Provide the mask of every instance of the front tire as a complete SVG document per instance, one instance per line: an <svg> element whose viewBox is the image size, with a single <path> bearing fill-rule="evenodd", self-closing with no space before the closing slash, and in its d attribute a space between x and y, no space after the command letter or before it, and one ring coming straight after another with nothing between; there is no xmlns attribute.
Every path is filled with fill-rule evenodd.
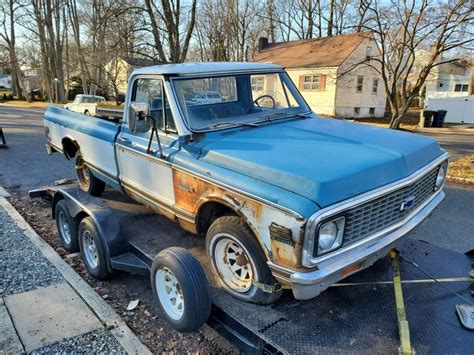
<svg viewBox="0 0 474 355"><path fill-rule="evenodd" d="M218 281L225 291L238 298L244 301L259 304L270 304L276 301L282 295L282 289L271 292L267 292L256 286L255 281L262 284L269 285L276 285L277 283L273 277L269 268L266 262L266 257L252 232L246 224L238 216L225 216L217 219L213 222L206 235L206 249L209 256Z"/></svg>
<svg viewBox="0 0 474 355"><path fill-rule="evenodd" d="M61 200L56 204L54 213L55 217L56 224L58 232L59 238L64 248L71 253L79 251L78 238L77 236L78 232L78 227L79 223L78 219L71 216L67 208L65 200Z"/></svg>
<svg viewBox="0 0 474 355"><path fill-rule="evenodd" d="M91 217L86 217L80 222L78 231L79 243L82 257L88 271L94 278L101 280L107 280L112 274L109 270L107 264L107 258L102 240L99 235L99 232L96 225Z"/></svg>
<svg viewBox="0 0 474 355"><path fill-rule="evenodd" d="M186 249L175 247L171 247L160 252L153 261L150 276L154 295L162 314L173 327L175 329L181 332L189 332L197 330L206 322L210 315L211 305L208 282L204 272L200 264Z"/></svg>
<svg viewBox="0 0 474 355"><path fill-rule="evenodd" d="M76 171L80 187L84 191L94 196L98 196L102 194L105 189L106 184L101 180L94 176L87 165L85 163L81 156L78 156L76 160Z"/></svg>

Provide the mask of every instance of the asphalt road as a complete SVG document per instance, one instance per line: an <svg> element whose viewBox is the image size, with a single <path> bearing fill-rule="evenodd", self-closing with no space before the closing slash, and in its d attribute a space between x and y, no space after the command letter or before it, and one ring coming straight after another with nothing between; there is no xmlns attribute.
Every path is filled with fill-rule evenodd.
<svg viewBox="0 0 474 355"><path fill-rule="evenodd" d="M455 159L463 155L468 154L474 154L474 128L458 131L460 132L452 131L445 133L436 133L432 132L428 133L423 133L423 135L430 136L438 141L444 150L445 149L450 155L450 159Z"/></svg>
<svg viewBox="0 0 474 355"><path fill-rule="evenodd" d="M35 188L50 184L57 180L75 177L74 163L65 159L61 154L55 154L48 156L45 149L45 140L43 131L42 116L44 110L5 107L0 105L0 125L4 130L9 148L0 150L0 184L12 187L18 187L24 190ZM417 238L427 241L442 247L460 252L464 252L474 247L474 189L451 186L447 186L446 191L447 197L440 207L436 210L430 218L411 235ZM462 134L436 134L435 138L439 140L441 145L452 155L456 156L462 153L474 153L474 135Z"/></svg>

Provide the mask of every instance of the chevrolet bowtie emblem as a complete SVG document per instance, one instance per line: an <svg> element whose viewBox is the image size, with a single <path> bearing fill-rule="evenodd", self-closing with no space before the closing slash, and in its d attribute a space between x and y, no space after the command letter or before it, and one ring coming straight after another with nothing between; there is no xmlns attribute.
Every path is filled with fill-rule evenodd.
<svg viewBox="0 0 474 355"><path fill-rule="evenodd" d="M401 203L400 210L401 211L410 209L413 205L416 198L416 196L412 195L407 198Z"/></svg>

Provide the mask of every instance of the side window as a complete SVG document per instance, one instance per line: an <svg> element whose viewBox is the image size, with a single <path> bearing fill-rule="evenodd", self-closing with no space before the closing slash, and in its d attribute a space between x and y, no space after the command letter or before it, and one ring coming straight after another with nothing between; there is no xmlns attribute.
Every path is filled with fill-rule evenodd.
<svg viewBox="0 0 474 355"><path fill-rule="evenodd" d="M165 92L164 91L162 79L139 79L135 81L132 99L133 102L147 102L150 107L150 115L155 117L158 128L162 130L176 132L176 127Z"/></svg>

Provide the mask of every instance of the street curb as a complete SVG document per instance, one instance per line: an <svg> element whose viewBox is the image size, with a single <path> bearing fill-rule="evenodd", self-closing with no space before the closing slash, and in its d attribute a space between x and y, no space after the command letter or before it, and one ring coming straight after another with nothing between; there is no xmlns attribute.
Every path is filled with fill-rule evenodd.
<svg viewBox="0 0 474 355"><path fill-rule="evenodd" d="M93 311L102 323L106 326L128 354L152 354L150 350L143 344L114 310L111 306L104 301L93 289L93 288L76 273L74 269L61 258L49 244L41 238L10 203L6 198L0 196L0 207L3 207L14 222L40 251L43 255L61 274L73 289Z"/></svg>

